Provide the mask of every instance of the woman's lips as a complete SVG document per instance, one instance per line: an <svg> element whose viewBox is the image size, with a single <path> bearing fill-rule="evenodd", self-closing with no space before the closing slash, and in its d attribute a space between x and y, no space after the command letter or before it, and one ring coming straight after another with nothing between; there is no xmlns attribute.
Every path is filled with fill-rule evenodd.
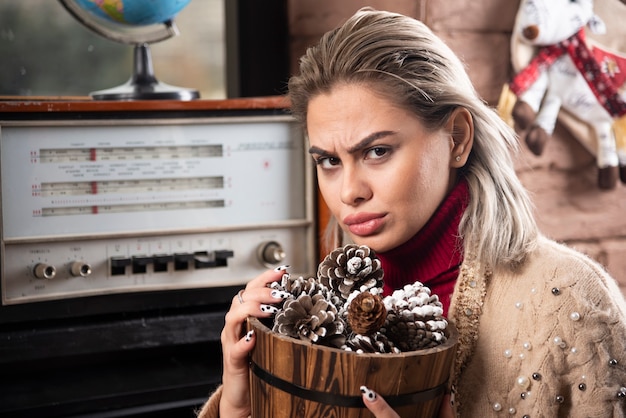
<svg viewBox="0 0 626 418"><path fill-rule="evenodd" d="M379 213L356 213L358 214L349 215L344 218L343 222L348 228L351 233L358 236L366 236L371 235L379 231L383 225L385 214Z"/></svg>

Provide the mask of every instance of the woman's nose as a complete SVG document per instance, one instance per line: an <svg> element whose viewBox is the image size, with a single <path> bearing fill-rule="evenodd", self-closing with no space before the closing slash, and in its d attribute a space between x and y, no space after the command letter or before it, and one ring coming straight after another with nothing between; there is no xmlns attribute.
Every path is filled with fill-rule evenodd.
<svg viewBox="0 0 626 418"><path fill-rule="evenodd" d="M369 184L369 181L358 168L348 167L344 166L341 193L340 199L344 204L353 206L370 199L372 195L372 190Z"/></svg>

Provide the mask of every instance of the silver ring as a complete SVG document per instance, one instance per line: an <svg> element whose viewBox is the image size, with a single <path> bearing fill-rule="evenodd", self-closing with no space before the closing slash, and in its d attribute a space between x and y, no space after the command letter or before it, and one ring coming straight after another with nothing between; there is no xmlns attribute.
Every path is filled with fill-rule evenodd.
<svg viewBox="0 0 626 418"><path fill-rule="evenodd" d="M242 293L243 293L245 289L241 289L237 294L237 298L238 298L240 304L243 304L244 302L242 295Z"/></svg>

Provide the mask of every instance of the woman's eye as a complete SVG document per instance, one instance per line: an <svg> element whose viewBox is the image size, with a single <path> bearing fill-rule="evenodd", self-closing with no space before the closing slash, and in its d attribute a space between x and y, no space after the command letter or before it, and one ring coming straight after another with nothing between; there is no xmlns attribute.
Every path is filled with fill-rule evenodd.
<svg viewBox="0 0 626 418"><path fill-rule="evenodd" d="M365 158L368 159L379 159L383 157L388 154L390 150L388 148L384 147L376 147L369 149L366 153Z"/></svg>
<svg viewBox="0 0 626 418"><path fill-rule="evenodd" d="M332 157L319 157L315 159L315 162L318 167L319 166L324 169L328 169L338 165L340 164L340 160L338 158Z"/></svg>

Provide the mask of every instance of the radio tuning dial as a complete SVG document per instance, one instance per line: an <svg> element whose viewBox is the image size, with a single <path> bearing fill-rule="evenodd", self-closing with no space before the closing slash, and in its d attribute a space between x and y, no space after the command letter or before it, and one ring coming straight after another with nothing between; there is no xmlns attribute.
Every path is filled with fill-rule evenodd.
<svg viewBox="0 0 626 418"><path fill-rule="evenodd" d="M275 241L263 242L258 248L259 259L263 264L268 265L275 265L281 262L286 258L286 254L279 243Z"/></svg>
<svg viewBox="0 0 626 418"><path fill-rule="evenodd" d="M34 266L33 272L36 278L41 279L53 279L56 274L56 269L54 266L44 263L39 263Z"/></svg>
<svg viewBox="0 0 626 418"><path fill-rule="evenodd" d="M70 274L75 277L85 277L89 276L92 272L91 266L89 264L79 261L75 261L71 263L70 268Z"/></svg>

